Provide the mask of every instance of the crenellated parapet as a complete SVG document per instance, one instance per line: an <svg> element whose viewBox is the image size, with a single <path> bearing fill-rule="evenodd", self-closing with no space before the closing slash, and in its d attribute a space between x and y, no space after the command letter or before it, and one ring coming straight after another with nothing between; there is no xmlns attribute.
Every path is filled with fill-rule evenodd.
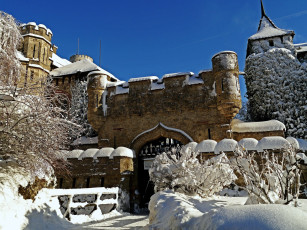
<svg viewBox="0 0 307 230"><path fill-rule="evenodd" d="M38 25L34 22L30 22L26 24L22 24L20 27L21 33L23 36L31 36L35 37L38 36L43 37L43 38L47 40L45 41L51 43L51 40L53 35L52 31L42 24L38 24Z"/></svg>
<svg viewBox="0 0 307 230"><path fill-rule="evenodd" d="M215 55L212 59L213 68L210 70L200 71L198 75L190 72L166 74L161 78L154 76L136 78L132 78L126 82L108 82L104 74L99 72L88 74L88 93L89 97L88 110L88 119L94 129L101 133L103 141L99 141L99 146L117 145L128 146L135 136L145 130L156 126L157 124L162 123L169 127L182 129L196 140L200 138L214 138L218 140L226 137L226 131L229 127L230 121L237 113L241 107L241 97L238 77L239 73L237 56L235 52L226 51Z"/></svg>

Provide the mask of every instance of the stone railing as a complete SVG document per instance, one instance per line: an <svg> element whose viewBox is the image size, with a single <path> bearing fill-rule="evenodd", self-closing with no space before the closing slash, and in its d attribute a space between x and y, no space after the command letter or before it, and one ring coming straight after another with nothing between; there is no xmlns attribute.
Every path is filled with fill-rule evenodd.
<svg viewBox="0 0 307 230"><path fill-rule="evenodd" d="M58 197L60 205L60 209L64 217L70 220L72 215L82 215L95 216L108 213L117 208L118 204L118 195L119 187L111 188L97 187L95 188L73 189L49 189L48 194L52 197Z"/></svg>

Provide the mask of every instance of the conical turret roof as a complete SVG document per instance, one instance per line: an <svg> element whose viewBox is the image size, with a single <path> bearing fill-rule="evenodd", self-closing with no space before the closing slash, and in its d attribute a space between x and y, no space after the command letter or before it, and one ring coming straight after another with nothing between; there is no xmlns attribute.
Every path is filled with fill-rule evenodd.
<svg viewBox="0 0 307 230"><path fill-rule="evenodd" d="M248 38L250 39L248 40L255 40L281 36L288 35L294 35L294 31L290 30L286 30L278 28L266 14L263 5L262 0L261 1L261 12L262 16L260 20L257 33Z"/></svg>

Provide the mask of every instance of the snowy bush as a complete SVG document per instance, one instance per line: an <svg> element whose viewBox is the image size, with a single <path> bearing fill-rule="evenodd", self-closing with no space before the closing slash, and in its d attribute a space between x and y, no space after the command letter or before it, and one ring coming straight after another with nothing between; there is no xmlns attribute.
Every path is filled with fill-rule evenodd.
<svg viewBox="0 0 307 230"><path fill-rule="evenodd" d="M234 168L243 178L246 186L242 188L249 192L250 198L246 203L253 203L276 204L274 203L288 204L292 201L294 201L296 206L299 193L300 185L300 178L301 170L299 164L303 155L297 154L291 146L281 150L281 153L269 153L267 150L262 153L249 153L238 147L235 152L235 157L231 161Z"/></svg>
<svg viewBox="0 0 307 230"><path fill-rule="evenodd" d="M248 112L251 116L252 119L258 121L276 119L284 123L287 129L286 132L287 136L292 136L298 138L307 139L307 120L306 116L307 108L307 89L307 67L306 63L300 63L291 50L293 49L277 48L272 48L265 52L259 47L260 51L256 54L252 54L248 56L246 60L245 75L248 99ZM258 46L261 47L261 41Z"/></svg>
<svg viewBox="0 0 307 230"><path fill-rule="evenodd" d="M204 162L205 163L200 163L197 152L191 151L191 148L184 148L179 152L175 151L165 152L159 155L157 155L149 171L150 179L155 183L155 192L161 191L167 189L171 189L175 191L187 194L198 194L203 197L210 196L219 191L236 179L236 177L229 165L229 161L225 154L223 153Z"/></svg>

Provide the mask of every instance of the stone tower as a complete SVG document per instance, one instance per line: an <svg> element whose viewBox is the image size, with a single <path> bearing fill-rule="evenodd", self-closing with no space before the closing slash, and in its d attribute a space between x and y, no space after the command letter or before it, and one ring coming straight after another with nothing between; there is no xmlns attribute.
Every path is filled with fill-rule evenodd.
<svg viewBox="0 0 307 230"><path fill-rule="evenodd" d="M76 55L71 56L70 58L70 62L72 62L72 63L86 59L92 62L93 62L93 58L89 57L91 56L85 55L76 54Z"/></svg>
<svg viewBox="0 0 307 230"><path fill-rule="evenodd" d="M24 40L20 49L19 58L22 64L22 75L20 81L18 85L21 87L28 84L34 85L42 79L48 75L51 70L52 59L52 53L56 53L57 49L56 45L52 45L51 40L53 35L50 29L48 29L45 25L41 24L38 25L34 22L30 22L26 24L22 24L20 28L21 34Z"/></svg>

